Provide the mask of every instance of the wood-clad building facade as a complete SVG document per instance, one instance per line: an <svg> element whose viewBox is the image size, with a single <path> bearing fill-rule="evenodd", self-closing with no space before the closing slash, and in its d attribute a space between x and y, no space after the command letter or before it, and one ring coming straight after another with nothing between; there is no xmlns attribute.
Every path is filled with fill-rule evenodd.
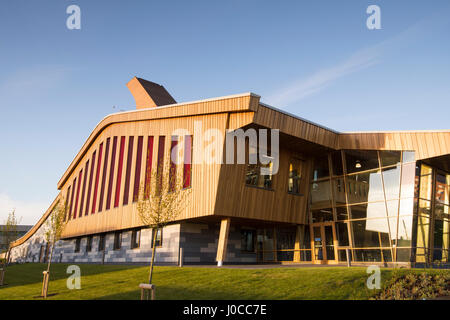
<svg viewBox="0 0 450 320"><path fill-rule="evenodd" d="M188 178L184 188L190 191L188 204L179 216L158 233L158 262L165 263L216 263L247 263L278 262L331 264L346 263L347 257L356 263L449 264L450 220L450 131L372 132L340 133L260 102L260 96L249 93L178 104L163 86L135 77L127 85L136 100L137 110L108 115L96 126L57 184L60 194L38 222L27 234L12 245L11 258L17 261L44 261L47 257L42 233L48 217L61 198L67 203L67 224L54 256L58 261L120 263L143 263L151 260L152 230L145 228L137 213L139 189L148 182L148 173L174 154L181 160L176 167L176 174ZM244 162L239 161L239 139L235 136L244 133ZM265 131L269 137L267 147L261 146ZM231 150L233 154L231 163L227 157ZM249 160L256 154L256 163ZM257 144L250 142L255 135Z"/></svg>

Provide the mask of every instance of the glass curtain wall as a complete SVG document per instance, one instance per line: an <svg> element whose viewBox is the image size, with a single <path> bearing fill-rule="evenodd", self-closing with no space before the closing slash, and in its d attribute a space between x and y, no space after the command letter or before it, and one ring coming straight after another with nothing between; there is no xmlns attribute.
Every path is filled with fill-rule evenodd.
<svg viewBox="0 0 450 320"><path fill-rule="evenodd" d="M346 249L349 248L354 262L409 262L411 257L416 165L413 152L358 150L345 150L335 152L315 160L311 189L310 218L311 223L333 221L335 226L338 249L338 261L346 261Z"/></svg>
<svg viewBox="0 0 450 320"><path fill-rule="evenodd" d="M414 226L416 230L415 251L416 262L426 264L447 264L450 262L449 255L449 249L450 236L449 232L450 226L449 206L450 186L450 174L443 172L424 163L418 165L417 170L416 205L416 213Z"/></svg>

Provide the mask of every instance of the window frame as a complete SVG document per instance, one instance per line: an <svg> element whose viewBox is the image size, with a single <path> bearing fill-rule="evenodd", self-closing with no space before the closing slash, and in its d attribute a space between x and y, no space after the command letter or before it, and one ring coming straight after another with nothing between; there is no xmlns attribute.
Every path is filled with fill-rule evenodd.
<svg viewBox="0 0 450 320"><path fill-rule="evenodd" d="M99 236L98 251L100 252L105 250L106 236L106 234L100 234Z"/></svg>
<svg viewBox="0 0 450 320"><path fill-rule="evenodd" d="M159 243L158 245L158 235L157 233L156 239L157 243L156 248L159 248L163 246L163 228L157 228L157 230L160 234L160 238ZM156 228L154 228L152 229L151 240L151 248L153 248L154 242L153 244L154 238L154 233Z"/></svg>
<svg viewBox="0 0 450 320"><path fill-rule="evenodd" d="M304 160L303 160L299 158L293 157L289 160L288 165L289 163L288 170L288 189L287 193L292 195L303 196L303 194L301 191L301 182L303 178L303 177L302 173L304 164ZM298 164L299 173L297 175L298 178L291 178L291 172L290 167L292 163L294 169L294 164ZM294 181L298 181L298 192L295 192L291 190L289 190L290 186L290 179L293 179L293 187L294 185Z"/></svg>
<svg viewBox="0 0 450 320"><path fill-rule="evenodd" d="M136 249L140 248L141 233L141 229L136 229L131 231L131 241L130 245L131 249Z"/></svg>
<svg viewBox="0 0 450 320"><path fill-rule="evenodd" d="M80 253L81 245L81 237L77 238L75 240L75 247L74 252L78 253L79 251Z"/></svg>
<svg viewBox="0 0 450 320"><path fill-rule="evenodd" d="M92 246L93 236L89 236L87 237L86 246L86 252L91 252L92 250Z"/></svg>
<svg viewBox="0 0 450 320"><path fill-rule="evenodd" d="M242 230L241 228L241 247L240 249L241 253L256 253L256 230L254 229L243 228ZM250 233L252 233L252 249L254 250L248 250L243 248L242 243L244 235L245 232ZM245 247L247 247L246 245Z"/></svg>
<svg viewBox="0 0 450 320"><path fill-rule="evenodd" d="M122 247L122 232L120 231L116 231L118 232L114 232L114 237L113 250L120 250Z"/></svg>

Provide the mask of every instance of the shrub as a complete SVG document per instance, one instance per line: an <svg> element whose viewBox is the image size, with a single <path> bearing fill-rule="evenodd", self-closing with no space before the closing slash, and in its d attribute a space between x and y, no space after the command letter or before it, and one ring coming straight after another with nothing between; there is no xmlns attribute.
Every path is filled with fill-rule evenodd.
<svg viewBox="0 0 450 320"><path fill-rule="evenodd" d="M405 275L400 275L396 273L393 276L385 285L381 292L374 297L374 299L381 300L405 300L428 299L436 298L437 297L450 295L450 274L446 274L442 273L434 274L421 273L421 274L411 272Z"/></svg>

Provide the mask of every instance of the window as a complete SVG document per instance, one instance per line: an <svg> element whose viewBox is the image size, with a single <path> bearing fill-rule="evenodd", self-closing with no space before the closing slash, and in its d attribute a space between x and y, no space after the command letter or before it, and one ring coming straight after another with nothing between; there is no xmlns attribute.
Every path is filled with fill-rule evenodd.
<svg viewBox="0 0 450 320"><path fill-rule="evenodd" d="M329 175L329 170L328 155L326 155L318 158L314 159L313 176L313 180L316 180L330 176Z"/></svg>
<svg viewBox="0 0 450 320"><path fill-rule="evenodd" d="M188 134L185 138L184 160L183 175L183 188L187 188L191 186L191 178L192 150L192 136Z"/></svg>
<svg viewBox="0 0 450 320"><path fill-rule="evenodd" d="M74 197L76 185L76 181L77 179L75 178L73 183L72 186L72 191L70 200L69 211L69 215L68 220L70 220L72 216L71 217L72 213L72 209L74 204Z"/></svg>
<svg viewBox="0 0 450 320"><path fill-rule="evenodd" d="M93 237L92 236L88 236L87 238L86 247L86 252L90 252L92 249L92 241Z"/></svg>
<svg viewBox="0 0 450 320"><path fill-rule="evenodd" d="M271 162L264 164L260 163L258 158L257 147L249 147L249 159L258 159L256 164L247 164L247 170L245 178L245 182L247 185L266 189L271 190L272 188L272 169L273 163ZM269 174L262 174L261 169L264 168L266 172L269 172Z"/></svg>
<svg viewBox="0 0 450 320"><path fill-rule="evenodd" d="M99 152L98 156L97 165L96 175L94 189L93 200L92 205L91 214L95 213L97 200L98 187L99 183L100 173L103 149L103 143L101 143L99 147Z"/></svg>
<svg viewBox="0 0 450 320"><path fill-rule="evenodd" d="M300 160L294 159L290 162L289 167L288 192L291 193L296 194L300 194L300 185L301 177L302 165L302 161Z"/></svg>
<svg viewBox="0 0 450 320"><path fill-rule="evenodd" d="M100 191L99 202L99 207L98 211L101 212L103 208L103 203L105 187L107 175L108 159L109 155L110 139L111 138L107 138L106 143L105 156L103 169L102 178L102 182Z"/></svg>
<svg viewBox="0 0 450 320"><path fill-rule="evenodd" d="M77 215L78 202L80 190L81 181L83 172L82 168L79 173L77 188L76 196L75 205L73 213L73 218L75 219Z"/></svg>
<svg viewBox="0 0 450 320"><path fill-rule="evenodd" d="M87 197L85 211L85 215L88 215L89 211L90 198L91 194L92 184L93 180L95 163L96 155L96 151L94 151L91 162L91 167L89 180L87 192Z"/></svg>
<svg viewBox="0 0 450 320"><path fill-rule="evenodd" d="M99 251L103 251L105 248L105 236L106 238L105 234L103 234L99 236L98 252Z"/></svg>
<svg viewBox="0 0 450 320"><path fill-rule="evenodd" d="M117 250L121 249L122 237L122 233L120 232L115 232L114 237L114 250Z"/></svg>
<svg viewBox="0 0 450 320"><path fill-rule="evenodd" d="M117 145L117 139L116 135L113 139L112 151L110 169L109 173L108 188L106 203L106 210L109 210L111 205L111 197L113 185L114 170L116 153Z"/></svg>
<svg viewBox="0 0 450 320"><path fill-rule="evenodd" d="M159 192L159 190L162 186L163 181L162 181L164 169L164 158L165 140L165 136L160 136L159 139L158 149L157 162L157 166L156 170L157 172L157 176L160 181L155 182L158 184L156 186L157 190L155 191Z"/></svg>
<svg viewBox="0 0 450 320"><path fill-rule="evenodd" d="M125 178L125 185L123 199L123 205L127 205L128 203L130 184L131 167L133 151L134 137L130 135L129 140L127 158L127 162Z"/></svg>
<svg viewBox="0 0 450 320"><path fill-rule="evenodd" d="M151 174L152 168L153 148L154 137L150 136L148 137L147 154L146 162L145 177L145 192L144 197L146 200L149 199L150 195L150 190Z"/></svg>
<svg viewBox="0 0 450 320"><path fill-rule="evenodd" d="M69 207L70 209L70 205L69 202L71 191L70 193L71 189L71 186L69 186L66 194L66 204L67 206L65 210L64 217L64 221L68 220L67 219L67 211ZM70 217L70 212L69 215Z"/></svg>
<svg viewBox="0 0 450 320"><path fill-rule="evenodd" d="M162 245L162 239L163 241L162 234L162 229L160 228L157 229L156 240L156 247L161 247ZM153 229L152 232L152 241L151 246L153 249L153 245L154 237L156 229Z"/></svg>
<svg viewBox="0 0 450 320"><path fill-rule="evenodd" d="M346 150L345 153L346 165L347 173L352 173L364 171L374 169L379 167L378 156L377 151L363 150ZM385 159L386 163L391 163L396 160L387 159L385 155L382 156L386 158Z"/></svg>
<svg viewBox="0 0 450 320"><path fill-rule="evenodd" d="M248 252L255 252L255 230L241 230L241 251Z"/></svg>
<svg viewBox="0 0 450 320"><path fill-rule="evenodd" d="M133 230L131 236L131 247L132 249L139 248L140 246L140 242L141 230Z"/></svg>
<svg viewBox="0 0 450 320"><path fill-rule="evenodd" d="M83 186L82 190L80 206L79 211L79 217L81 218L83 215L83 208L85 196L86 186L87 176L89 172L89 159L86 163L85 168L85 173L83 179Z"/></svg>
<svg viewBox="0 0 450 320"><path fill-rule="evenodd" d="M178 137L176 136L172 136L171 139L170 159L169 178L169 191L174 191L176 187L177 182L176 179L176 168L177 158L178 146L177 148L178 142Z"/></svg>
<svg viewBox="0 0 450 320"><path fill-rule="evenodd" d="M77 238L75 241L75 252L80 252L81 238Z"/></svg>
<svg viewBox="0 0 450 320"><path fill-rule="evenodd" d="M117 175L116 186L115 195L114 208L118 207L119 206L119 202L122 176L123 166L124 151L126 139L125 141L125 136L122 136L121 139L120 146L119 159Z"/></svg>
<svg viewBox="0 0 450 320"><path fill-rule="evenodd" d="M139 136L138 138L137 153L136 163L135 172L135 176L133 192L133 202L137 201L139 197L139 189L140 185L141 169L142 155L143 143L143 136Z"/></svg>

